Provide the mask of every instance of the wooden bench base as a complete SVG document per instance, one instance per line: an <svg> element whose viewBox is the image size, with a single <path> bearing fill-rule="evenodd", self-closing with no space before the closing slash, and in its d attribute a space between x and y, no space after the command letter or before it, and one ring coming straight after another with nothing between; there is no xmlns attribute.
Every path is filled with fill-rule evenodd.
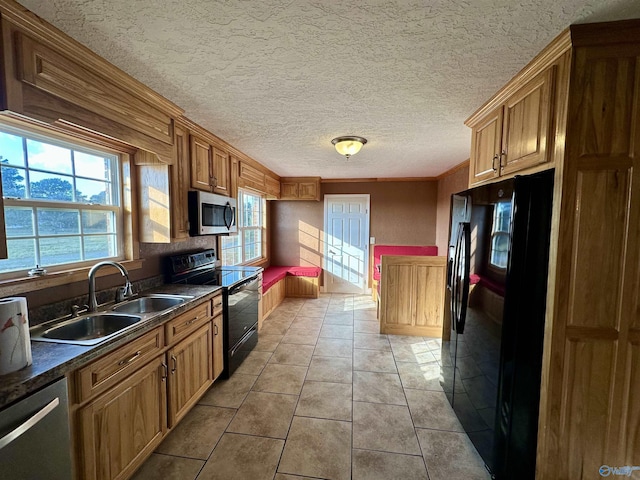
<svg viewBox="0 0 640 480"><path fill-rule="evenodd" d="M262 313L259 319L258 329L260 330L263 322L280 304L286 297L299 298L319 298L319 277L309 277L288 275L274 284L266 292L262 294Z"/></svg>

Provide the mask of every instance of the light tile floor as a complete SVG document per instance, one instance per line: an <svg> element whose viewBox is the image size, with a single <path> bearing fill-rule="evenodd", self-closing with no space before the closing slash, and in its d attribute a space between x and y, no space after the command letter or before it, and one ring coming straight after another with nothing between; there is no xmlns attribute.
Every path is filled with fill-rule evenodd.
<svg viewBox="0 0 640 480"><path fill-rule="evenodd" d="M481 460L456 418L439 384L440 364L449 365L441 357L440 339L379 335L374 302L367 296L327 294L313 300L287 299L265 321L256 348L228 381L219 379L135 475L134 479L196 480L220 479L257 480L298 480L306 478L340 480L378 479L485 480L489 478Z"/></svg>

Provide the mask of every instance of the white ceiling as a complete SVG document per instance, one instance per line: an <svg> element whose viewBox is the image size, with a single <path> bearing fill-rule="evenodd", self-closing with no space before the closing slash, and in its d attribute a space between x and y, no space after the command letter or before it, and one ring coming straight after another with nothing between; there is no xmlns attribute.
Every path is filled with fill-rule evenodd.
<svg viewBox="0 0 640 480"><path fill-rule="evenodd" d="M187 116L282 176L318 175L327 178L410 177L436 176L465 160L469 156L470 131L462 122L569 24L640 17L639 0L353 0L349 1L327 0L20 0L20 3L186 110ZM363 150L348 161L336 153L329 140L339 135L360 135L370 140Z"/></svg>

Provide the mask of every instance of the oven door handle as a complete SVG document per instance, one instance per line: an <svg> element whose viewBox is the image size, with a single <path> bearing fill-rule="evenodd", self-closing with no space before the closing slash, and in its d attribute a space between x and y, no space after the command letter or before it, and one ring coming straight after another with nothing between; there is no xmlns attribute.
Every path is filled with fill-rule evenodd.
<svg viewBox="0 0 640 480"><path fill-rule="evenodd" d="M230 288L228 291L228 295L230 296L242 290L245 290L251 284L259 281L259 277L253 277L243 281L243 282Z"/></svg>

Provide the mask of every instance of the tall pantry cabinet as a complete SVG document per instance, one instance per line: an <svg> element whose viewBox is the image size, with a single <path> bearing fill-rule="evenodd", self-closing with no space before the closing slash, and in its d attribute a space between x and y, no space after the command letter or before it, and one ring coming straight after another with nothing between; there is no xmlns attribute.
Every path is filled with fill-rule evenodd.
<svg viewBox="0 0 640 480"><path fill-rule="evenodd" d="M555 167L555 186L542 375L536 478L542 480L601 478L611 467L640 466L640 159L640 20L573 26L557 38L526 67L466 122L473 129L470 177L471 185L516 173L505 168L504 148L514 144L504 134L520 120L503 121L511 99L536 77L552 87L547 93L545 86L520 108L523 128L517 129L531 161L522 162L517 175Z"/></svg>
<svg viewBox="0 0 640 480"><path fill-rule="evenodd" d="M580 25L571 28L572 56L564 160L558 178L561 194L555 224L556 254L548 306L549 321L546 327L538 456L538 478L598 478L600 468L640 465L640 312L638 298L640 281L640 21L629 21L612 24Z"/></svg>

